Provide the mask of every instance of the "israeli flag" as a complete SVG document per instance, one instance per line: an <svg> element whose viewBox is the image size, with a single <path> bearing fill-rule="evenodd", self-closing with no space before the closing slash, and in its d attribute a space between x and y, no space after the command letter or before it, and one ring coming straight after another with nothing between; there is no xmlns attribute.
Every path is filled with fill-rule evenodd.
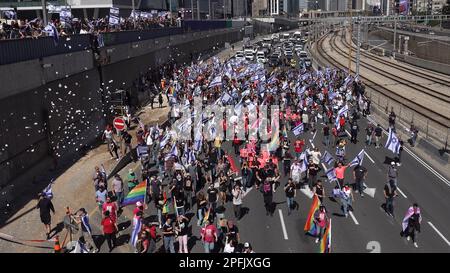
<svg viewBox="0 0 450 273"><path fill-rule="evenodd" d="M327 165L331 165L334 161L335 160L331 154L327 151L325 151L321 159L321 161L327 164Z"/></svg>
<svg viewBox="0 0 450 273"><path fill-rule="evenodd" d="M364 156L364 149L350 162L350 166L352 167L358 165L362 165L363 160Z"/></svg>
<svg viewBox="0 0 450 273"><path fill-rule="evenodd" d="M176 143L175 142L172 146L172 147L168 154L166 155L165 160L169 160L172 157L177 157L178 155L178 151Z"/></svg>
<svg viewBox="0 0 450 273"><path fill-rule="evenodd" d="M221 100L224 105L229 103L233 98L232 98L226 91L222 96Z"/></svg>
<svg viewBox="0 0 450 273"><path fill-rule="evenodd" d="M138 219L135 226L134 227L131 236L130 244L135 247L136 247L136 243L138 239L138 236L141 230L142 224L141 219Z"/></svg>
<svg viewBox="0 0 450 273"><path fill-rule="evenodd" d="M198 152L199 151L201 150L202 143L202 139L197 139L199 140L195 140L194 143L194 150Z"/></svg>
<svg viewBox="0 0 450 273"><path fill-rule="evenodd" d="M328 96L329 100L333 100L337 95L337 93L335 92L329 92Z"/></svg>
<svg viewBox="0 0 450 273"><path fill-rule="evenodd" d="M49 184L42 192L44 194L45 194L48 199L52 199L53 198L52 187L53 182L54 184L54 179L52 179Z"/></svg>
<svg viewBox="0 0 450 273"><path fill-rule="evenodd" d="M293 129L292 131L295 136L297 136L301 134L302 132L303 134L304 128L303 123L301 123L294 128Z"/></svg>
<svg viewBox="0 0 450 273"><path fill-rule="evenodd" d="M120 24L120 22L119 17L112 15L110 15L109 18L109 25L116 25Z"/></svg>
<svg viewBox="0 0 450 273"><path fill-rule="evenodd" d="M162 140L161 140L160 144L160 148L164 148L169 140L170 139L170 135L166 133L166 134Z"/></svg>
<svg viewBox="0 0 450 273"><path fill-rule="evenodd" d="M46 34L53 37L55 44L57 44L59 40L59 34L56 28L53 23L49 23L44 29L44 32L48 33Z"/></svg>
<svg viewBox="0 0 450 273"><path fill-rule="evenodd" d="M335 170L336 169L332 168L328 170L327 169L326 173L328 180L330 183L334 181L337 181Z"/></svg>
<svg viewBox="0 0 450 273"><path fill-rule="evenodd" d="M222 76L218 75L220 76L217 76L213 79L209 85L209 88L219 86L223 85L222 84Z"/></svg>
<svg viewBox="0 0 450 273"><path fill-rule="evenodd" d="M282 90L286 90L289 86L287 81L283 83Z"/></svg>
<svg viewBox="0 0 450 273"><path fill-rule="evenodd" d="M400 149L400 143L398 138L392 129L390 127L389 132L389 134L388 139L386 143L385 148L392 151L394 154L398 154Z"/></svg>
<svg viewBox="0 0 450 273"><path fill-rule="evenodd" d="M300 88L297 88L297 92L300 97L306 90L307 86L306 85Z"/></svg>
<svg viewBox="0 0 450 273"><path fill-rule="evenodd" d="M308 162L306 157L306 155L303 159L302 163L300 167L300 172L303 173L301 172L306 172L308 169Z"/></svg>

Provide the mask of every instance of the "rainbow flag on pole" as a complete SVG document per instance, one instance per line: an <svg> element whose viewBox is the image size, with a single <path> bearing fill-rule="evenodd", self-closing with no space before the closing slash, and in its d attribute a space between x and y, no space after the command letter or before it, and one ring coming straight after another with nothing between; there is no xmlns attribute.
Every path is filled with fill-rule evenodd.
<svg viewBox="0 0 450 273"><path fill-rule="evenodd" d="M139 201L145 203L146 192L147 188L147 179L146 179L133 188L127 195L121 205L123 207L132 204L134 204Z"/></svg>
<svg viewBox="0 0 450 273"><path fill-rule="evenodd" d="M327 227L320 244L320 253L330 253L331 251L331 219L330 219Z"/></svg>
<svg viewBox="0 0 450 273"><path fill-rule="evenodd" d="M317 195L314 195L314 197L313 202L309 211L309 212L306 223L305 222L304 231L307 233L309 233L314 236L317 236L318 232L318 230L314 221L314 216L315 212L319 209L320 203L320 201Z"/></svg>

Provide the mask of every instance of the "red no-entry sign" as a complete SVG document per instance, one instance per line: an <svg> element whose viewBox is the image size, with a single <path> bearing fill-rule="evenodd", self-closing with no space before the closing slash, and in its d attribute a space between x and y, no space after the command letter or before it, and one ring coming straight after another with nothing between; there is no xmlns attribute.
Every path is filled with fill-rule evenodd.
<svg viewBox="0 0 450 273"><path fill-rule="evenodd" d="M125 121L124 119L120 117L116 117L113 122L114 127L118 130L120 131L124 130L124 129L126 125L125 126Z"/></svg>

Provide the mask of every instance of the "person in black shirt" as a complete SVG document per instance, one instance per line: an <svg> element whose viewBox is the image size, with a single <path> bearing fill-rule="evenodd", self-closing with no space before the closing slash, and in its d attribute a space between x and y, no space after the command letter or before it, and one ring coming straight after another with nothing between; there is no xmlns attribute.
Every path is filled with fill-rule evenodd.
<svg viewBox="0 0 450 273"><path fill-rule="evenodd" d="M376 148L380 148L380 140L382 136L383 129L382 129L380 124L379 123L375 129L375 146Z"/></svg>
<svg viewBox="0 0 450 273"><path fill-rule="evenodd" d="M264 204L266 211L266 215L270 215L273 216L272 206L273 200L273 191L271 183L266 179L265 179L261 181L264 181L263 184L260 189L263 194Z"/></svg>
<svg viewBox="0 0 450 273"><path fill-rule="evenodd" d="M324 143L327 148L330 144L330 129L328 125L326 125L323 127Z"/></svg>
<svg viewBox="0 0 450 273"><path fill-rule="evenodd" d="M389 182L385 184L384 190L384 194L386 201L384 205L384 206L386 212L389 216L394 217L394 197L396 197L398 195L396 190L395 181L393 180L389 180Z"/></svg>
<svg viewBox="0 0 450 273"><path fill-rule="evenodd" d="M132 136L125 130L123 131L122 132L122 138L124 142L124 149L122 154L125 155L129 150L131 153L132 149L131 144ZM133 153L130 154L133 156L135 156L135 154Z"/></svg>
<svg viewBox="0 0 450 273"><path fill-rule="evenodd" d="M292 210L294 206L294 199L296 196L296 188L294 183L292 179L290 178L289 177L288 183L285 185L284 190L286 194L288 210L288 215L290 215Z"/></svg>
<svg viewBox="0 0 450 273"><path fill-rule="evenodd" d="M39 200L37 205L36 208L40 210L40 218L45 227L47 239L51 238L50 237L51 227L51 216L50 211L52 211L54 215L55 214L55 210L53 205L50 199L48 199L45 193L40 193L39 196Z"/></svg>
<svg viewBox="0 0 450 273"><path fill-rule="evenodd" d="M213 184L210 184L208 189L207 191L208 197L209 209L212 209L210 210L215 211L217 205L218 195L218 191L214 186Z"/></svg>
<svg viewBox="0 0 450 273"><path fill-rule="evenodd" d="M184 215L185 209L185 197L184 192L185 191L182 190L178 191L175 197L175 202L177 215Z"/></svg>
<svg viewBox="0 0 450 273"><path fill-rule="evenodd" d="M357 142L357 137L359 129L359 127L356 121L355 119L351 125L351 142L356 144Z"/></svg>
<svg viewBox="0 0 450 273"><path fill-rule="evenodd" d="M314 162L310 159L309 163L308 172L308 180L310 189L312 189L316 183L317 175L319 171L320 170L318 165L313 163Z"/></svg>
<svg viewBox="0 0 450 273"><path fill-rule="evenodd" d="M188 172L187 175L187 176L184 182L184 189L186 200L187 210L191 209L192 203L192 197L194 190L193 191L193 186L191 176Z"/></svg>
<svg viewBox="0 0 450 273"><path fill-rule="evenodd" d="M391 109L391 113L389 115L389 127L393 129L395 129L395 125L396 115L394 112L393 107Z"/></svg>
<svg viewBox="0 0 450 273"><path fill-rule="evenodd" d="M358 165L354 168L353 173L353 177L355 181L357 192L358 190L362 198L364 195L363 193L364 187L363 183L367 176L367 169L361 165Z"/></svg>
<svg viewBox="0 0 450 273"><path fill-rule="evenodd" d="M227 226L226 239L226 243L227 243L232 240L239 242L240 240L239 230L237 226L235 225L234 225L233 221L229 220L228 221Z"/></svg>
<svg viewBox="0 0 450 273"><path fill-rule="evenodd" d="M175 253L174 246L174 230L172 220L170 217L167 217L166 221L164 224L162 228L163 232L164 245L166 253Z"/></svg>
<svg viewBox="0 0 450 273"><path fill-rule="evenodd" d="M325 191L321 180L317 180L317 182L313 189L313 191L318 197L321 203L323 203L323 199L325 195Z"/></svg>

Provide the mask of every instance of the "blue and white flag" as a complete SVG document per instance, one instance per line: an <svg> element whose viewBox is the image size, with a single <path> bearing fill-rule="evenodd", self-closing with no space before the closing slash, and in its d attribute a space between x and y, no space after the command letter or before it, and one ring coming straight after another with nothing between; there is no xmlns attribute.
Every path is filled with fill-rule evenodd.
<svg viewBox="0 0 450 273"><path fill-rule="evenodd" d="M300 172L303 173L301 172L306 172L308 169L308 161L305 155L302 162L302 163L300 167Z"/></svg>
<svg viewBox="0 0 450 273"><path fill-rule="evenodd" d="M187 143L186 145L184 157L186 158L186 163L188 164L192 164L194 163L196 159L195 152L189 148L187 148Z"/></svg>
<svg viewBox="0 0 450 273"><path fill-rule="evenodd" d="M302 134L304 130L304 126L303 123L301 123L294 128L293 129L292 131L295 136L297 136L301 134L301 132Z"/></svg>
<svg viewBox="0 0 450 273"><path fill-rule="evenodd" d="M217 76L213 79L209 85L209 88L219 86L223 85L222 84L222 78L219 74L219 76Z"/></svg>
<svg viewBox="0 0 450 273"><path fill-rule="evenodd" d="M337 180L335 170L336 169L332 168L326 171L326 173L327 177L329 182L332 182Z"/></svg>
<svg viewBox="0 0 450 273"><path fill-rule="evenodd" d="M166 133L162 140L161 140L160 144L160 148L164 148L169 140L170 138L170 134Z"/></svg>
<svg viewBox="0 0 450 273"><path fill-rule="evenodd" d="M202 139L200 138L201 139L196 139L194 142L194 150L198 152L199 151L201 150L202 143Z"/></svg>
<svg viewBox="0 0 450 273"><path fill-rule="evenodd" d="M350 163L350 167L352 167L356 165L362 165L363 160L364 156L364 148Z"/></svg>
<svg viewBox="0 0 450 273"><path fill-rule="evenodd" d="M170 151L167 155L165 159L166 160L170 159L172 157L178 157L178 151L176 143L174 143Z"/></svg>
<svg viewBox="0 0 450 273"><path fill-rule="evenodd" d="M331 165L335 160L331 154L327 151L325 151L321 159L321 161L327 164L327 165Z"/></svg>
<svg viewBox="0 0 450 273"><path fill-rule="evenodd" d="M53 197L52 189L52 185L54 182L53 178L50 183L42 192L44 194L45 194L48 199L52 199Z"/></svg>
<svg viewBox="0 0 450 273"><path fill-rule="evenodd" d="M46 32L48 36L52 36L54 40L56 46L57 43L58 45L59 38L59 34L56 28L53 23L49 23L44 29L44 32Z"/></svg>
<svg viewBox="0 0 450 273"><path fill-rule="evenodd" d="M224 94L222 96L221 101L223 105L224 103L224 105L229 103L233 98L226 92L224 92Z"/></svg>
<svg viewBox="0 0 450 273"><path fill-rule="evenodd" d="M85 215L81 217L81 220L82 224L90 235L92 235L92 229L89 222L89 218L87 214L85 214Z"/></svg>
<svg viewBox="0 0 450 273"><path fill-rule="evenodd" d="M130 244L135 247L136 247L136 243L138 239L138 236L141 230L142 224L141 219L139 218L136 223L136 224L133 229L131 236Z"/></svg>
<svg viewBox="0 0 450 273"><path fill-rule="evenodd" d="M336 116L335 124L337 129L340 129L340 125L339 120L341 116L346 116L349 109L348 110L348 106L347 104L344 106L339 110L337 115Z"/></svg>
<svg viewBox="0 0 450 273"><path fill-rule="evenodd" d="M385 146L388 150L391 150L394 154L398 154L400 149L400 143L398 138L392 129L390 127L389 132L389 134L387 142Z"/></svg>

